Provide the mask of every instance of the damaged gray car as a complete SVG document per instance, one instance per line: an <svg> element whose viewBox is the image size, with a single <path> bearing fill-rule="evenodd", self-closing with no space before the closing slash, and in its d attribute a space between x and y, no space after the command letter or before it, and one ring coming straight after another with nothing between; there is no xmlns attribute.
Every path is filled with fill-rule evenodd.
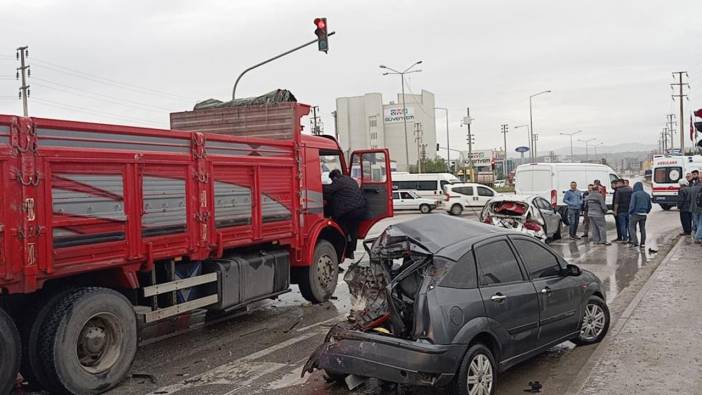
<svg viewBox="0 0 702 395"><path fill-rule="evenodd" d="M353 297L349 321L333 327L305 365L302 374L320 369L333 379L341 380L347 377L375 378L387 382L408 385L442 387L458 394L493 394L499 373L568 339L580 345L597 343L604 337L609 327L610 317L602 284L595 275L568 263L549 247L524 234L458 218L436 215L389 226L381 236L364 244L371 260L352 265L344 276Z"/></svg>

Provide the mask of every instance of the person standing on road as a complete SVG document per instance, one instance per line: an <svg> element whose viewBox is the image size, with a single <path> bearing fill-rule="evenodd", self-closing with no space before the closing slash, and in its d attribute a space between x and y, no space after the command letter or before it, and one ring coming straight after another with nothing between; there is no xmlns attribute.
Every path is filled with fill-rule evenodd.
<svg viewBox="0 0 702 395"><path fill-rule="evenodd" d="M582 214L583 216L583 233L582 238L588 238L590 221L589 221L587 201L587 197L594 189L594 184L588 184L587 189L583 194Z"/></svg>
<svg viewBox="0 0 702 395"><path fill-rule="evenodd" d="M577 235L577 230L580 219L580 213L582 209L583 201L582 192L577 189L577 183L573 180L570 184L570 189L565 192L563 201L567 206L567 216L569 224L569 235L572 240L579 239Z"/></svg>
<svg viewBox="0 0 702 395"><path fill-rule="evenodd" d="M613 211L615 222L615 226L617 237L614 241L617 242L622 240L621 228L620 225L620 218L617 214L616 208L613 207ZM613 191L613 205L616 200L618 195L618 191L623 185L623 180L618 179L610 183Z"/></svg>
<svg viewBox="0 0 702 395"><path fill-rule="evenodd" d="M618 217L618 222L620 237L620 241L626 243L630 241L629 228L629 206L633 189L627 185L626 180L619 180L619 187L615 193L614 204L614 212L617 219Z"/></svg>
<svg viewBox="0 0 702 395"><path fill-rule="evenodd" d="M651 197L648 193L644 191L642 182L636 182L634 185L629 207L630 222L629 226L630 242L634 247L639 246L639 242L637 236L637 224L641 234L640 248L644 248L646 239L646 222L647 216L650 212L652 207L651 201Z"/></svg>
<svg viewBox="0 0 702 395"><path fill-rule="evenodd" d="M680 235L691 235L692 231L692 215L690 211L691 200L689 190L689 180L692 175L688 173L685 179L679 179L680 188L678 194L677 208L679 209L680 220L683 231Z"/></svg>
<svg viewBox="0 0 702 395"><path fill-rule="evenodd" d="M605 200L607 195L607 190L605 186L601 184L601 181L599 180L594 180L594 182L595 190L602 195L602 196Z"/></svg>
<svg viewBox="0 0 702 395"><path fill-rule="evenodd" d="M607 209L603 195L596 190L588 194L587 198L586 198L587 212L592 229L592 241L596 244L607 245L611 245L611 243L607 242L605 216Z"/></svg>
<svg viewBox="0 0 702 395"><path fill-rule="evenodd" d="M698 182L693 186L689 187L690 201L690 210L696 229L693 234L694 242L697 244L702 244L702 183Z"/></svg>
<svg viewBox="0 0 702 395"><path fill-rule="evenodd" d="M357 182L352 178L342 174L340 170L335 169L330 172L329 177L333 183L323 185L324 198L326 202L332 206L331 215L337 224L343 229L347 236L347 240L346 257L353 259L357 243L358 224L367 216L366 200Z"/></svg>
<svg viewBox="0 0 702 395"><path fill-rule="evenodd" d="M690 186L693 186L698 184L699 182L700 184L699 172L698 170L694 170L691 172L692 178L689 183Z"/></svg>

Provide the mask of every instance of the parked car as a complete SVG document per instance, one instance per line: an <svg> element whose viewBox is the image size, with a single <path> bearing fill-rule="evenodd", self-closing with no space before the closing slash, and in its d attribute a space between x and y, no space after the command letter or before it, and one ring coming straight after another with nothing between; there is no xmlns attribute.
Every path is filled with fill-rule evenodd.
<svg viewBox="0 0 702 395"><path fill-rule="evenodd" d="M504 188L506 185L506 180L502 179L495 181L494 186L496 188Z"/></svg>
<svg viewBox="0 0 702 395"><path fill-rule="evenodd" d="M393 206L394 210L418 210L422 213L425 214L429 213L436 208L440 202L435 199L423 198L418 195L415 191L393 191Z"/></svg>
<svg viewBox="0 0 702 395"><path fill-rule="evenodd" d="M486 202L498 194L495 190L485 185L474 183L457 183L455 184L448 184L444 186L444 190L445 198L444 205L449 214L454 215L461 215L465 208L476 207L483 207Z"/></svg>
<svg viewBox="0 0 702 395"><path fill-rule="evenodd" d="M323 343L312 353L302 373L322 368L331 379L342 380L347 375L377 378L384 381L410 385L431 386L444 393L449 389L459 394L494 394L499 373L568 339L581 345L597 343L606 335L610 322L604 287L596 275L569 263L549 247L521 233L462 219L445 216L429 216L389 226L378 238L365 242L371 260L350 266L345 276L353 299L360 301L352 312L353 323L339 324L330 330Z"/></svg>
<svg viewBox="0 0 702 395"><path fill-rule="evenodd" d="M561 239L562 218L558 211L552 207L548 201L537 195L528 196L518 195L501 195L490 200L484 207L480 215L480 221L484 223L518 231L535 237L544 241Z"/></svg>

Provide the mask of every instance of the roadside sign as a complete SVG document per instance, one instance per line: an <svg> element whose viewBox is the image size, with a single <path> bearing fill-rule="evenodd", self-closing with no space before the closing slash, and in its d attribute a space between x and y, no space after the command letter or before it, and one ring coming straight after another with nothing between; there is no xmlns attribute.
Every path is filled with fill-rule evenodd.
<svg viewBox="0 0 702 395"><path fill-rule="evenodd" d="M523 146L519 146L515 148L515 151L519 153L524 153L529 151L529 147Z"/></svg>

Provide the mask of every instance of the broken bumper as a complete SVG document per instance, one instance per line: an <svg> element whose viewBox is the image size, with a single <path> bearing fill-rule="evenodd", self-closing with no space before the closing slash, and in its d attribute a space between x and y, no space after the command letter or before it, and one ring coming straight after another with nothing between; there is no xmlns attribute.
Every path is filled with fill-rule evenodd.
<svg viewBox="0 0 702 395"><path fill-rule="evenodd" d="M315 369L323 369L336 374L347 374L380 379L385 381L409 385L428 386L445 386L451 382L465 353L465 345L437 345L395 338L390 336L362 332L335 327L329 333L325 341L312 355L304 368L304 372L311 372Z"/></svg>

